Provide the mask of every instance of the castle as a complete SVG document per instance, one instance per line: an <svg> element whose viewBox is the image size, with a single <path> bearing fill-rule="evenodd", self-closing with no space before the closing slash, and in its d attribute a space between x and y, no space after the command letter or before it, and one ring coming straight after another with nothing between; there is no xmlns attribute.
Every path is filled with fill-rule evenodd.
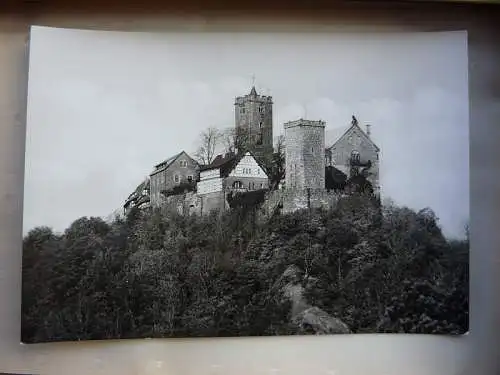
<svg viewBox="0 0 500 375"><path fill-rule="evenodd" d="M307 207L331 207L339 195L362 190L380 197L379 174L379 149L372 140L369 125L363 130L354 116L350 125L346 128L336 129L338 133L331 140L327 140L326 122L319 120L298 119L284 124L284 177L275 189L270 183L274 168L268 165L273 155L273 97L259 95L253 85L249 94L235 98L235 130L239 137L235 142L234 149L224 155L218 155L210 164L202 165L187 153L182 151L156 165L146 180L141 183L127 199L124 205L125 213L133 207L170 207L183 214L205 214L215 210L224 211L230 209L229 201L234 195L252 192L264 192L265 198L262 209L270 214L279 207L281 211L288 212Z"/></svg>

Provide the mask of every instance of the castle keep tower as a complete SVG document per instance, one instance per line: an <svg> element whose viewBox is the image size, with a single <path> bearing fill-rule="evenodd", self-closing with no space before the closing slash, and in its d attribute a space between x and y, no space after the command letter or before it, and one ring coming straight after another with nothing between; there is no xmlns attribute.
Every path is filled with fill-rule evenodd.
<svg viewBox="0 0 500 375"><path fill-rule="evenodd" d="M237 131L241 131L242 136L245 138L245 144L248 149L253 152L255 156L260 157L273 152L273 135L272 106L273 104L271 96L262 96L257 94L255 87L252 87L250 94L241 97L237 97L235 101L235 124Z"/></svg>
<svg viewBox="0 0 500 375"><path fill-rule="evenodd" d="M300 189L325 189L325 122L300 119L295 121L289 122L284 124L285 132L285 145L286 143L285 158L286 170L285 183L287 188Z"/></svg>

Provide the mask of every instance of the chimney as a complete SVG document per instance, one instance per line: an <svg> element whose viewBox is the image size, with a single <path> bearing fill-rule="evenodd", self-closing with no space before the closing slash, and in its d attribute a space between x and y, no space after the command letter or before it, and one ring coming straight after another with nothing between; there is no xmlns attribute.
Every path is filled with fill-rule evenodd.
<svg viewBox="0 0 500 375"><path fill-rule="evenodd" d="M371 135L371 125L367 124L366 127L366 133L368 136L369 138Z"/></svg>

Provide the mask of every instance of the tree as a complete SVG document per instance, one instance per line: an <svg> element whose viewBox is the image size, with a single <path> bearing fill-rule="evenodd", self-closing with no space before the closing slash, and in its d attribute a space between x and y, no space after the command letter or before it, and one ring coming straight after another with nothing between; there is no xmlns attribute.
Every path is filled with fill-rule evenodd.
<svg viewBox="0 0 500 375"><path fill-rule="evenodd" d="M249 131L241 127L232 128L225 129L222 133L222 141L225 151L229 153L243 152L247 149L249 140L250 140L250 136Z"/></svg>
<svg viewBox="0 0 500 375"><path fill-rule="evenodd" d="M195 156L201 164L207 165L211 163L215 156L217 147L220 143L222 136L220 130L214 127L211 127L201 133L199 140L200 144L195 154Z"/></svg>
<svg viewBox="0 0 500 375"><path fill-rule="evenodd" d="M275 190L280 182L285 178L285 167L286 169L285 160L285 139L283 135L280 135L277 140L274 152L271 157L270 167L268 171L269 174L271 190Z"/></svg>

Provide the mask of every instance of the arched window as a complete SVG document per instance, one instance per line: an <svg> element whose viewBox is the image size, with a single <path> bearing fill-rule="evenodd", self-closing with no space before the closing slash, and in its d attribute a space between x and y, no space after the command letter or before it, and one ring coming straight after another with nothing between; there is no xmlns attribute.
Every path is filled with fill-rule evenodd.
<svg viewBox="0 0 500 375"><path fill-rule="evenodd" d="M351 158L354 162L355 161L359 162L360 160L360 153L358 151L354 150L351 153Z"/></svg>

